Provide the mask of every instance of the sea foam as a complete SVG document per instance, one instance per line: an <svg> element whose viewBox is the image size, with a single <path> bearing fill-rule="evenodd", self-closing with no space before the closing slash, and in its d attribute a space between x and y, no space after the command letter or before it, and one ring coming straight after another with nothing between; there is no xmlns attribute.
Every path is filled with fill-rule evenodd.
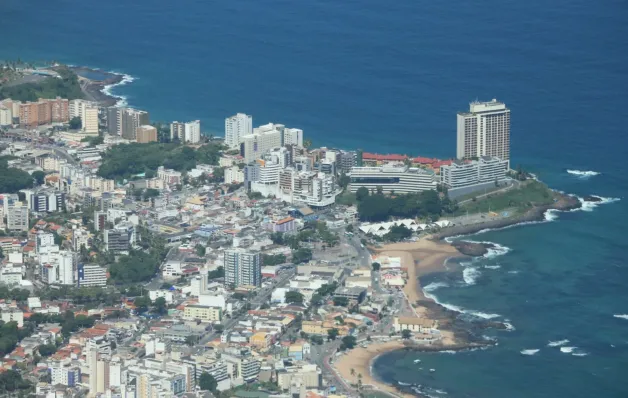
<svg viewBox="0 0 628 398"><path fill-rule="evenodd" d="M436 283L431 283L427 285L423 288L423 292L426 298L428 298L432 300L439 305L451 311L469 315L474 316L478 318L485 319L491 319L496 318L502 315L496 314L486 313L478 311L468 310L461 307L452 304L446 303L439 301L438 297L432 293L434 291L441 287L450 286L443 282L438 282Z"/></svg>
<svg viewBox="0 0 628 398"><path fill-rule="evenodd" d="M573 347L566 346L564 347L560 347L560 351L563 353L572 353L578 347L571 346Z"/></svg>
<svg viewBox="0 0 628 398"><path fill-rule="evenodd" d="M136 78L132 76L127 74L123 74L120 82L114 84L110 84L103 87L102 93L117 99L115 106L118 107L123 107L128 105L128 99L126 96L118 95L112 93L112 89L118 86L129 84L136 80ZM110 73L119 74L115 72L108 72Z"/></svg>
<svg viewBox="0 0 628 398"><path fill-rule="evenodd" d="M613 317L623 319L628 320L628 314L614 314Z"/></svg>
<svg viewBox="0 0 628 398"><path fill-rule="evenodd" d="M534 355L540 351L539 349L526 349L519 352L523 355Z"/></svg>
<svg viewBox="0 0 628 398"><path fill-rule="evenodd" d="M463 278L466 284L469 285L475 285L477 278L481 277L481 273L477 268L468 266L463 271Z"/></svg>
<svg viewBox="0 0 628 398"><path fill-rule="evenodd" d="M564 340L555 341L551 341L546 345L549 347L559 347L566 344L570 342L568 339L564 339Z"/></svg>
<svg viewBox="0 0 628 398"><path fill-rule="evenodd" d="M577 170L567 169L567 173L578 176L578 177L583 178L588 178L599 175L601 173L594 171L585 171Z"/></svg>
<svg viewBox="0 0 628 398"><path fill-rule="evenodd" d="M484 265L484 268L489 269L499 269L502 267L499 265Z"/></svg>
<svg viewBox="0 0 628 398"><path fill-rule="evenodd" d="M581 204L581 208L573 210L580 210L590 212L597 207L602 204L606 204L616 202L620 200L620 198L603 197L596 195L590 195L601 200L595 202L591 201L587 201L583 198L577 197Z"/></svg>

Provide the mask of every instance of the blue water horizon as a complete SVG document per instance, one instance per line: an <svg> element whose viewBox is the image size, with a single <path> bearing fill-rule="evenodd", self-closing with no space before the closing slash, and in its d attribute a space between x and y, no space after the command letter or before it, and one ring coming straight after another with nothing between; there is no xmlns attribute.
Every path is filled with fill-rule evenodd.
<svg viewBox="0 0 628 398"><path fill-rule="evenodd" d="M466 110L470 101L498 98L512 110L511 166L521 165L553 188L582 197L593 194L609 199L608 203L582 211L559 213L554 221L479 234L471 239L495 242L511 249L502 256L477 260L472 264L449 275L425 277L421 282L448 284L432 292L440 301L478 312L497 314L516 328L512 331L486 331L499 345L486 350L454 354L428 354L392 353L375 362L375 370L386 382L417 382L437 396L460 397L627 397L628 389L623 373L628 367L628 320L614 315L628 314L628 271L625 227L628 223L628 165L626 160L628 109L628 8L624 1L588 2L583 0L546 2L539 1L435 2L404 0L388 3L372 0L292 2L282 0L202 1L172 2L143 0L98 2L79 1L5 0L0 6L2 13L0 59L51 60L132 75L133 82L113 88L114 94L124 96L128 105L149 111L153 121L201 120L203 132L223 136L224 118L241 111L252 115L255 126L271 122L304 129L305 138L320 146L446 158L455 157L456 112ZM565 339L575 348L570 354L546 344ZM425 374L411 361L417 357L437 372ZM566 170L594 171L600 174L586 177ZM522 351L539 349L534 355L523 355Z"/></svg>

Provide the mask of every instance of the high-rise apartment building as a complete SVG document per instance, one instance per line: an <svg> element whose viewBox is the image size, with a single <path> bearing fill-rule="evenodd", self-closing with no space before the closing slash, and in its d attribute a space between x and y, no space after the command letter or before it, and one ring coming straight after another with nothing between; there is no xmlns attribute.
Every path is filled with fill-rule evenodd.
<svg viewBox="0 0 628 398"><path fill-rule="evenodd" d="M243 157L246 163L249 163L259 158L270 150L281 146L282 131L277 129L267 130L259 130L257 128L255 133L241 137L241 142L240 153Z"/></svg>
<svg viewBox="0 0 628 398"><path fill-rule="evenodd" d="M261 286L261 266L262 258L261 253L257 252L248 251L241 248L234 248L236 249L225 250L224 255L225 281L225 286L232 286L236 287L245 285L256 286Z"/></svg>
<svg viewBox="0 0 628 398"><path fill-rule="evenodd" d="M136 139L138 143L142 143L157 142L157 130L155 127L148 125L142 125L137 128L136 133Z"/></svg>
<svg viewBox="0 0 628 398"><path fill-rule="evenodd" d="M54 99L40 99L36 102L27 102L19 103L18 113L12 116L19 116L19 123L24 126L31 127L39 125L54 123L65 123L69 121L69 100L58 97Z"/></svg>
<svg viewBox="0 0 628 398"><path fill-rule="evenodd" d="M149 112L128 108L111 107L107 109L107 121L108 133L112 135L118 135L126 139L132 140L136 140L137 132L137 128L143 125L150 125Z"/></svg>
<svg viewBox="0 0 628 398"><path fill-rule="evenodd" d="M88 135L97 135L99 130L99 120L98 103L96 102L76 99L69 102L69 118L71 119L77 117L81 118L82 126L81 130Z"/></svg>
<svg viewBox="0 0 628 398"><path fill-rule="evenodd" d="M241 142L241 138L245 136L253 133L252 116L241 113L236 114L225 119L225 144L231 148L238 148Z"/></svg>
<svg viewBox="0 0 628 398"><path fill-rule="evenodd" d="M283 132L283 145L295 145L299 147L303 147L303 130L294 128L285 128Z"/></svg>
<svg viewBox="0 0 628 398"><path fill-rule="evenodd" d="M7 217L7 230L18 230L27 231L29 227L29 210L26 204L19 202L15 202L14 204L9 206L6 213Z"/></svg>
<svg viewBox="0 0 628 398"><path fill-rule="evenodd" d="M175 121L171 123L170 130L171 140L177 139L181 142L195 144L199 142L201 137L200 124L200 120L190 121L192 122L183 123Z"/></svg>
<svg viewBox="0 0 628 398"><path fill-rule="evenodd" d="M505 104L494 99L492 101L486 102L480 102L476 101L471 103L469 112L462 112L457 114L457 158L461 159L468 158L478 158L482 156L486 156L497 157L504 160L510 160L510 111Z"/></svg>

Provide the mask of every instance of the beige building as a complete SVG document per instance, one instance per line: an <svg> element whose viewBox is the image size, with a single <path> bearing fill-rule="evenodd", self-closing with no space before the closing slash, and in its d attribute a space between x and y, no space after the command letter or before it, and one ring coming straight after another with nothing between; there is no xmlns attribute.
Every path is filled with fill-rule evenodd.
<svg viewBox="0 0 628 398"><path fill-rule="evenodd" d="M431 320L425 318L409 317L394 317L393 325L394 331L399 332L405 330L409 330L412 332L425 333L429 333L430 331L438 328L438 324L437 321Z"/></svg>
<svg viewBox="0 0 628 398"><path fill-rule="evenodd" d="M184 318L190 320L199 320L202 322L220 322L222 317L222 311L220 308L200 305L187 305L184 310Z"/></svg>
<svg viewBox="0 0 628 398"><path fill-rule="evenodd" d="M12 107L6 107L2 105L0 105L0 126L7 126L12 124Z"/></svg>
<svg viewBox="0 0 628 398"><path fill-rule="evenodd" d="M469 112L462 112L457 114L457 158L461 159L470 158L478 158L484 156L491 156L506 160L510 160L510 111L505 104L494 99L492 101L486 102L481 102L475 101L470 104Z"/></svg>
<svg viewBox="0 0 628 398"><path fill-rule="evenodd" d="M314 364L306 364L306 365L290 367L277 372L277 385L283 390L289 390L293 382L297 382L297 384L305 385L306 388L319 388L322 380L322 374L320 369Z"/></svg>
<svg viewBox="0 0 628 398"><path fill-rule="evenodd" d="M158 140L157 135L157 130L155 127L148 125L142 125L137 128L136 133L136 139L138 143L144 143L155 142Z"/></svg>

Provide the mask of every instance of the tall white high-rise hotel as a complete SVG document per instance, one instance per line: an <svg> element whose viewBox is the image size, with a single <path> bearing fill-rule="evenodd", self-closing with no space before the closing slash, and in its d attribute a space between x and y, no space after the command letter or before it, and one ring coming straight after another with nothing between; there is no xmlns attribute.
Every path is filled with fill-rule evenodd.
<svg viewBox="0 0 628 398"><path fill-rule="evenodd" d="M457 114L457 158L461 159L468 158L478 158L484 156L498 157L503 160L510 160L510 111L505 104L494 99L492 101L486 102L480 102L476 101L471 103L469 112L462 112Z"/></svg>
<svg viewBox="0 0 628 398"><path fill-rule="evenodd" d="M252 134L253 132L252 116L241 113L235 115L225 119L225 144L230 148L238 148L241 142L243 136Z"/></svg>

